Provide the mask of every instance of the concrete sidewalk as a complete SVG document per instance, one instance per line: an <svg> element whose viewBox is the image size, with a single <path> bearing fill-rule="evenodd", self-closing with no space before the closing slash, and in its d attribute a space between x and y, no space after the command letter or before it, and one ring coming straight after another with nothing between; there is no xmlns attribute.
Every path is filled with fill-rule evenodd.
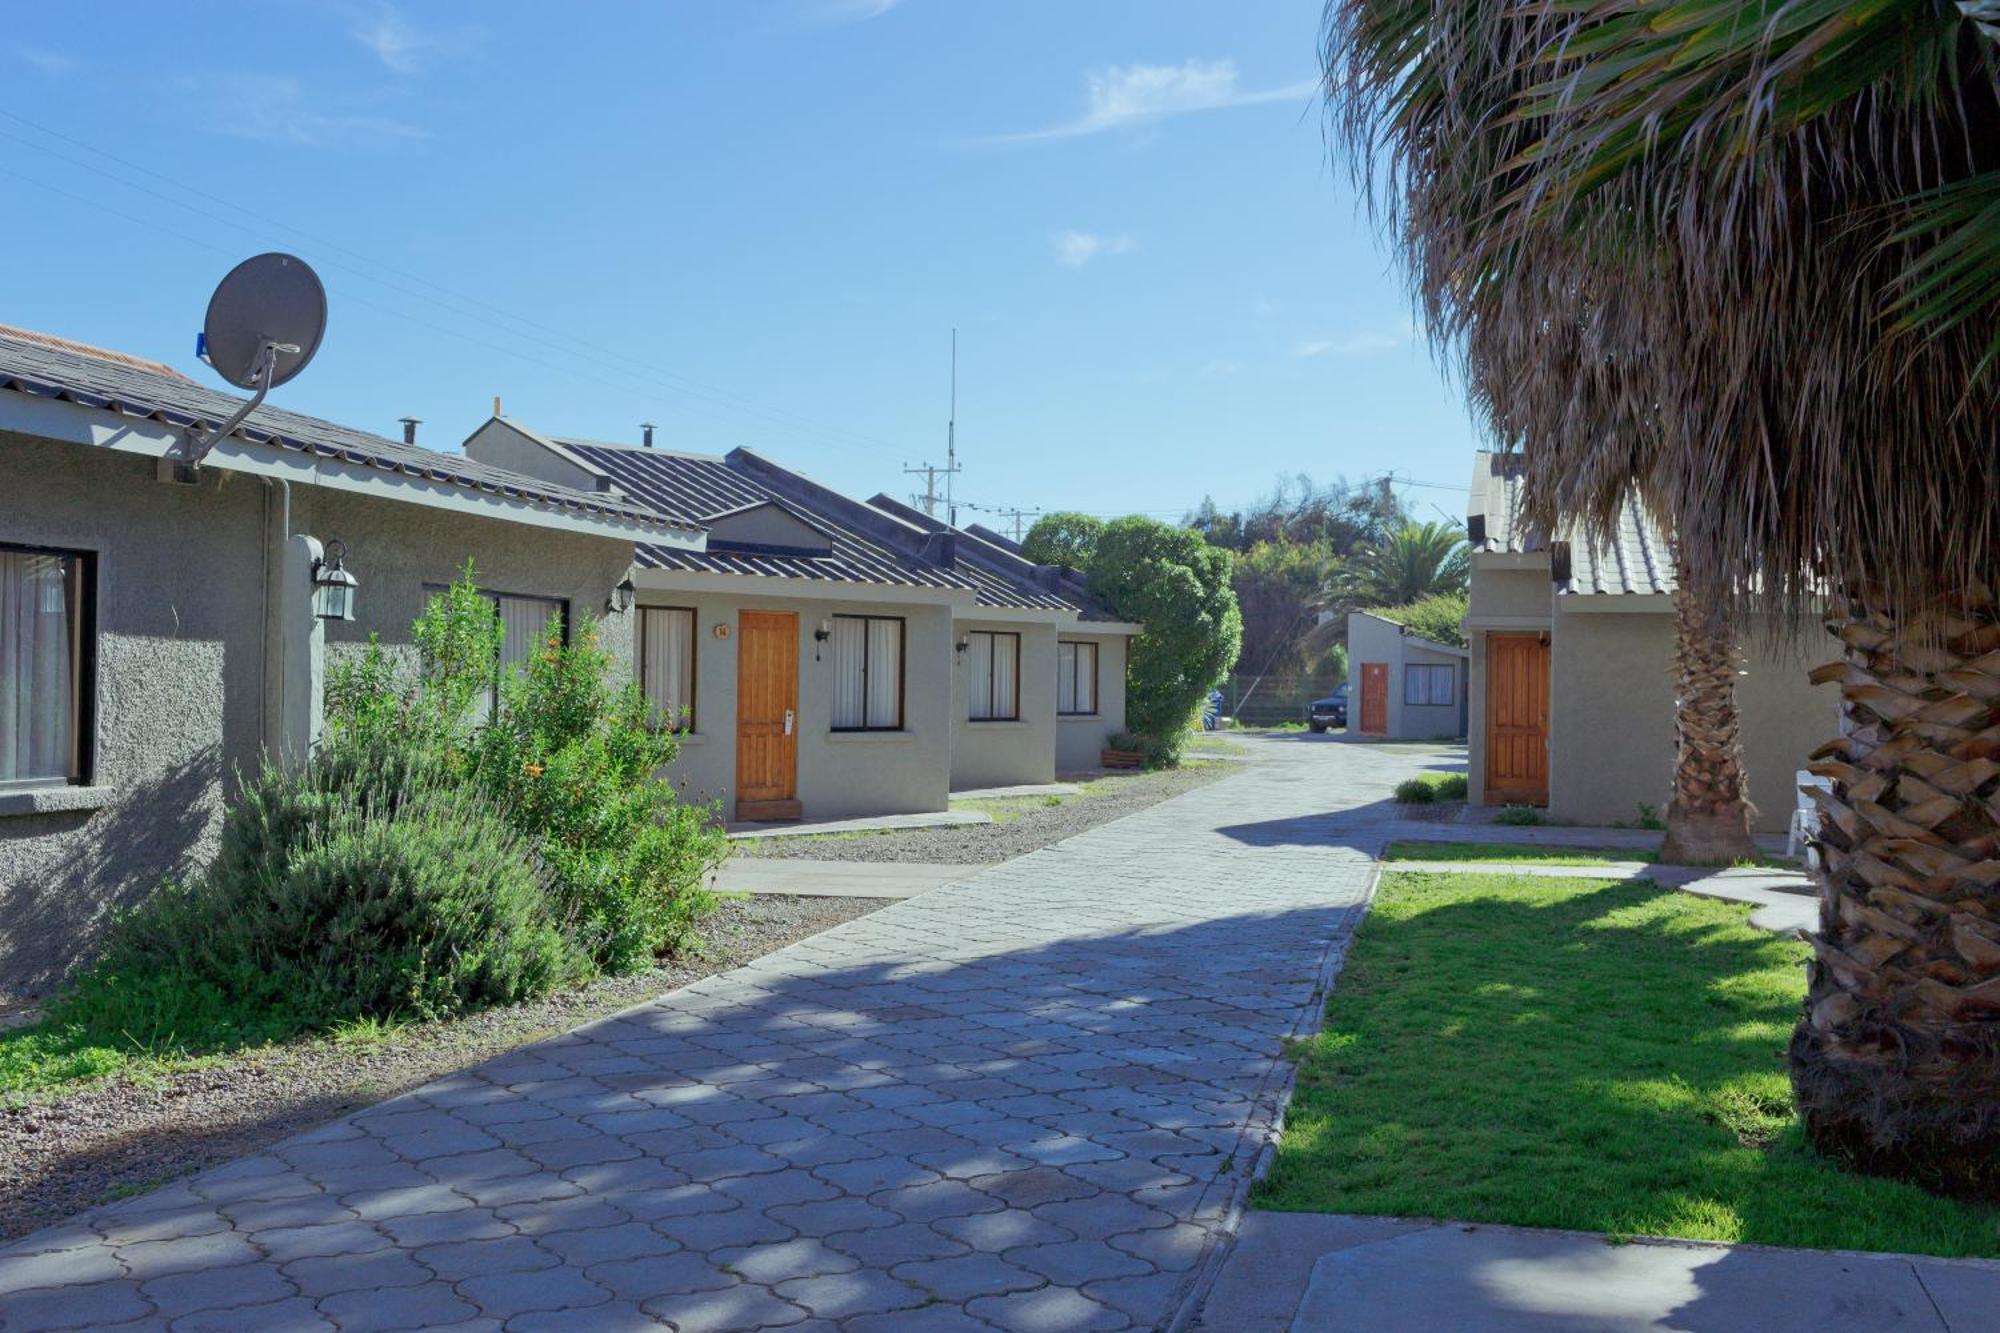
<svg viewBox="0 0 2000 1333"><path fill-rule="evenodd" d="M824 861L805 859L763 859L738 855L723 863L711 883L719 891L757 894L905 899L975 876L988 867L977 864L885 863Z"/></svg>
<svg viewBox="0 0 2000 1333"><path fill-rule="evenodd" d="M1542 1333L1547 1330L1698 1330L1702 1333L1874 1333L1878 1330L1966 1333L2000 1332L2000 1262L1657 1241L1613 1245L1591 1233L1318 1214L1255 1213L1245 1218L1233 1251L1192 1327L1202 1333L1388 1333L1393 1330Z"/></svg>

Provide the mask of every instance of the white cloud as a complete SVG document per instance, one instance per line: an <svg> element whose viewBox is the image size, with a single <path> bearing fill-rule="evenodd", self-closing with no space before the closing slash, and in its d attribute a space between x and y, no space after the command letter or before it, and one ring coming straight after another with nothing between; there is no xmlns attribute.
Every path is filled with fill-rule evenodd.
<svg viewBox="0 0 2000 1333"><path fill-rule="evenodd" d="M1294 357L1309 359L1330 355L1344 357L1363 356L1401 346L1405 339L1390 334L1372 331L1352 334L1339 338L1318 338L1301 340L1293 346Z"/></svg>
<svg viewBox="0 0 2000 1333"><path fill-rule="evenodd" d="M16 54L22 59L47 77L62 77L80 68L80 62L73 58L55 51L34 47L19 47Z"/></svg>
<svg viewBox="0 0 2000 1333"><path fill-rule="evenodd" d="M1088 109L1076 120L1037 131L999 136L1000 142L1026 142L1078 137L1156 122L1169 117L1241 106L1303 99L1318 90L1318 81L1310 80L1263 90L1246 90L1239 86L1239 73L1233 60L1203 61L1191 59L1180 65L1135 65L1109 68L1087 75Z"/></svg>
<svg viewBox="0 0 2000 1333"><path fill-rule="evenodd" d="M1058 262L1069 268L1081 268L1098 257L1125 254L1137 247L1133 237L1124 235L1109 237L1075 231L1066 231L1054 238Z"/></svg>
<svg viewBox="0 0 2000 1333"><path fill-rule="evenodd" d="M413 25L392 5L383 3L351 10L349 30L352 37L375 56L386 68L399 75L413 76L438 59L463 53L478 40L478 29L426 30Z"/></svg>
<svg viewBox="0 0 2000 1333"><path fill-rule="evenodd" d="M429 138L428 132L417 126L384 116L327 109L313 103L299 79L279 75L228 73L203 76L181 76L174 81L184 91L202 96L213 105L227 108L226 113L210 117L206 124L215 132L245 140L319 148L358 149Z"/></svg>

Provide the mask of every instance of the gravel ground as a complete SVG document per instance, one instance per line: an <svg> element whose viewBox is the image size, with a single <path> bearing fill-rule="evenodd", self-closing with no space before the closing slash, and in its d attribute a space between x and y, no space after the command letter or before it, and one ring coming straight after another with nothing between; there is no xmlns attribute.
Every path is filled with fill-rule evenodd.
<svg viewBox="0 0 2000 1333"><path fill-rule="evenodd" d="M996 823L852 834L791 836L737 841L737 854L760 857L847 861L952 864L995 863L1017 857L1240 771L1236 762L1196 759L1180 769L1148 773L1118 774L1090 782L1084 795L1064 798L1059 805L1046 805L1041 798L985 802L966 807L994 810Z"/></svg>
<svg viewBox="0 0 2000 1333"><path fill-rule="evenodd" d="M101 1202L146 1192L168 1181L261 1149L266 1145L509 1049L620 1010L888 905L883 899L765 897L724 903L704 931L710 945L704 957L681 960L636 976L608 979L537 1002L445 1022L415 1025L366 1044L311 1040L262 1049L144 1081L120 1078L21 1106L0 1107L0 1242Z"/></svg>

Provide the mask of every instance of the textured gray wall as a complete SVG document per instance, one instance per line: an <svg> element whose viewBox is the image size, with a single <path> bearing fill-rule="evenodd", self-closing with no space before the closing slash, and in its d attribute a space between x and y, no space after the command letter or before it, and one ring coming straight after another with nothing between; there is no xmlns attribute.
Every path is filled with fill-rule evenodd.
<svg viewBox="0 0 2000 1333"><path fill-rule="evenodd" d="M1053 782L1056 766L1056 625L982 620L958 620L953 626L953 640L980 629L1020 634L1018 720L978 722L970 721L971 653L954 653L950 784L953 791Z"/></svg>
<svg viewBox="0 0 2000 1333"><path fill-rule="evenodd" d="M0 1000L45 993L94 949L108 909L138 902L167 878L195 871L213 855L225 780L257 763L262 746L265 678L263 600L267 504L275 519L274 486L211 468L197 488L159 484L149 459L0 433L0 541L83 549L97 553L97 651L94 785L105 790L94 809L0 815ZM446 580L467 555L477 556L483 579L508 590L571 597L578 609L597 609L630 562L631 544L294 486L290 530L346 540L360 585L356 623L329 626L329 659L354 651L373 629L387 642L407 644L426 581ZM629 663L630 632L614 626L605 642Z"/></svg>
<svg viewBox="0 0 2000 1333"><path fill-rule="evenodd" d="M1064 627L1058 635L1060 641L1094 642L1099 645L1098 675L1099 707L1096 716L1064 716L1057 719L1056 771L1059 775L1084 773L1101 767L1101 753L1110 736L1126 729L1125 693L1128 638L1124 635L1095 635Z"/></svg>

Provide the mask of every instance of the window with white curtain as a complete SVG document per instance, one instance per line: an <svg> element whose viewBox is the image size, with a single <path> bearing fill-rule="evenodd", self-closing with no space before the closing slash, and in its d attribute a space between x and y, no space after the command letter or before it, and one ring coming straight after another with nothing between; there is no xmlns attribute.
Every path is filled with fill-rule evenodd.
<svg viewBox="0 0 2000 1333"><path fill-rule="evenodd" d="M87 782L90 655L95 628L88 624L87 554L0 545L0 787Z"/></svg>
<svg viewBox="0 0 2000 1333"><path fill-rule="evenodd" d="M1059 715L1092 716L1098 713L1098 644L1093 642L1065 642L1058 643L1057 664L1057 711Z"/></svg>
<svg viewBox="0 0 2000 1333"><path fill-rule="evenodd" d="M833 679L830 727L833 731L901 730L904 622L901 618L848 615L832 616L831 652Z"/></svg>
<svg viewBox="0 0 2000 1333"><path fill-rule="evenodd" d="M1455 672L1452 664L1420 664L1412 663L1405 666L1405 705L1450 705L1455 703Z"/></svg>
<svg viewBox="0 0 2000 1333"><path fill-rule="evenodd" d="M694 731L695 672L694 659L694 609L651 606L640 608L640 671L647 700L660 712L664 726L676 731Z"/></svg>
<svg viewBox="0 0 2000 1333"><path fill-rule="evenodd" d="M1019 720L1019 676L1020 634L1008 632L973 631L968 635L969 695L969 719L975 721Z"/></svg>
<svg viewBox="0 0 2000 1333"><path fill-rule="evenodd" d="M475 707L475 722L483 723L490 719L497 705L500 679L507 671L528 661L543 642L551 620L556 620L562 643L568 643L569 604L566 599L513 594L480 589L478 594L493 606L503 630L493 685ZM426 583L423 588L430 597L448 592L447 585Z"/></svg>

